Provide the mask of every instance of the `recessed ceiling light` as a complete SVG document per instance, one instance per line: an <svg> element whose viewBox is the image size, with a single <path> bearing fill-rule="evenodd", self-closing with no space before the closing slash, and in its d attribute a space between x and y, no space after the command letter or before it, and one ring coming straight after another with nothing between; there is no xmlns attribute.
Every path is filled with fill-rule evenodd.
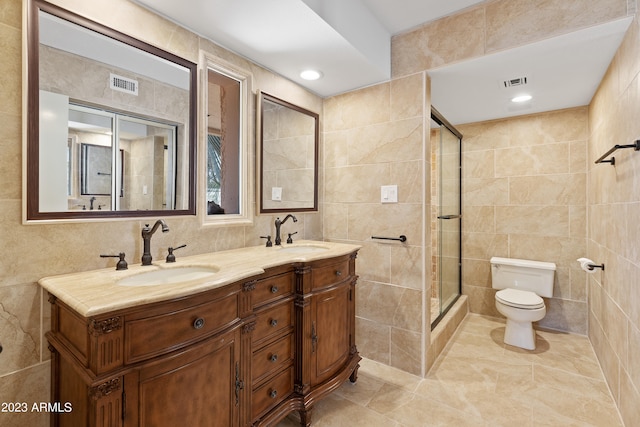
<svg viewBox="0 0 640 427"><path fill-rule="evenodd" d="M308 80L317 80L322 77L322 73L316 70L314 70L308 69L310 70L305 70L300 73L300 77L303 79Z"/></svg>
<svg viewBox="0 0 640 427"><path fill-rule="evenodd" d="M528 101L532 99L532 96L530 95L520 95L511 99L512 102L516 103L520 103Z"/></svg>

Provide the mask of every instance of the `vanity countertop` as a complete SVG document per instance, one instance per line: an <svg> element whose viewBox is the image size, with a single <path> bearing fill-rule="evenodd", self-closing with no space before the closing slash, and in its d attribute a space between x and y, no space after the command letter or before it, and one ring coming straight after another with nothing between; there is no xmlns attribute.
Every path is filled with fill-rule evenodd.
<svg viewBox="0 0 640 427"><path fill-rule="evenodd" d="M163 260L154 262L151 266L129 265L129 269L117 271L114 267L96 270L46 277L39 280L39 284L45 289L84 317L94 316L113 311L150 303L163 301L191 295L223 286L243 279L261 274L268 268L298 262L307 262L349 254L362 246L339 243L301 240L291 245L269 247L259 246L181 257L175 263L167 263ZM197 279L176 284L163 284L151 286L122 286L116 282L125 278L150 271L183 267L208 267L218 271L207 279ZM309 247L318 247L323 249L316 251L304 251Z"/></svg>

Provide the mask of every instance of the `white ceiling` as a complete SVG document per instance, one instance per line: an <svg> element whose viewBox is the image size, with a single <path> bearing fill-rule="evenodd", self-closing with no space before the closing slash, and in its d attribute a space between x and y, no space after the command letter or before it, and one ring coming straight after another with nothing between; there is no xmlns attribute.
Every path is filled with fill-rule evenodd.
<svg viewBox="0 0 640 427"><path fill-rule="evenodd" d="M475 0L192 0L181 2L172 0L133 0L138 3L245 57L296 82L321 96L326 97L389 80L391 76L390 53L391 36L479 3ZM433 104L451 123L458 124L584 105L588 104L631 22L629 18L476 59L462 62L431 71ZM531 102L516 108L509 100L514 89L506 90L501 86L502 80L527 76L527 89L534 97ZM308 82L301 79L298 74L306 68L316 68L324 74L320 80Z"/></svg>

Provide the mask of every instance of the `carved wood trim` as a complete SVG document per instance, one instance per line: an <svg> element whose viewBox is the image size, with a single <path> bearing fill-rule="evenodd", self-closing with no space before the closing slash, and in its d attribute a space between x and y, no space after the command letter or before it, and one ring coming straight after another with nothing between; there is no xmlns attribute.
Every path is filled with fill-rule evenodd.
<svg viewBox="0 0 640 427"><path fill-rule="evenodd" d="M306 274L310 273L312 269L311 266L306 265L304 266L296 266L295 269L295 274L300 274L298 275Z"/></svg>
<svg viewBox="0 0 640 427"><path fill-rule="evenodd" d="M89 333L94 336L98 336L109 333L122 328L121 318L118 316L115 317L109 318L101 321L91 320L89 327Z"/></svg>
<svg viewBox="0 0 640 427"><path fill-rule="evenodd" d="M296 295L294 301L294 306L296 307L305 308L303 307L308 306L312 303L311 302L309 298L306 298L302 295Z"/></svg>
<svg viewBox="0 0 640 427"><path fill-rule="evenodd" d="M55 304L57 300L57 298L54 294L48 293L48 297L47 299L50 304Z"/></svg>
<svg viewBox="0 0 640 427"><path fill-rule="evenodd" d="M256 326L257 322L254 321L243 325L242 329L242 333L244 334L249 333L254 331Z"/></svg>
<svg viewBox="0 0 640 427"><path fill-rule="evenodd" d="M243 284L242 289L245 292L252 291L254 290L256 286L257 280L251 280L253 281L246 282Z"/></svg>
<svg viewBox="0 0 640 427"><path fill-rule="evenodd" d="M93 400L97 400L110 394L115 391L120 390L122 385L120 378L115 378L105 382L89 389L89 395Z"/></svg>

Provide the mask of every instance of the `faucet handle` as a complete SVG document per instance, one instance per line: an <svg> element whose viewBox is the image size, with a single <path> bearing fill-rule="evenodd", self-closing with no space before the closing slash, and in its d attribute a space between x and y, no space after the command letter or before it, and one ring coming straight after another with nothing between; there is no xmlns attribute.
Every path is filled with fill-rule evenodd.
<svg viewBox="0 0 640 427"><path fill-rule="evenodd" d="M166 258L166 262L168 263L175 262L176 260L176 258L174 254L173 253L175 250L180 249L186 247L186 244L184 244L177 247L169 247L168 250L168 254Z"/></svg>
<svg viewBox="0 0 640 427"><path fill-rule="evenodd" d="M266 243L266 247L272 247L273 244L271 240L271 236L269 235L265 236L260 236L260 238L265 239L267 239Z"/></svg>
<svg viewBox="0 0 640 427"><path fill-rule="evenodd" d="M288 233L288 238L286 242L288 244L294 243L293 242L292 236L298 233L297 230L296 232L290 233Z"/></svg>
<svg viewBox="0 0 640 427"><path fill-rule="evenodd" d="M101 254L100 256L101 258L105 258L110 257L119 258L119 260L116 265L116 270L126 270L128 269L128 265L125 259L125 252L121 252L117 255L107 255Z"/></svg>

